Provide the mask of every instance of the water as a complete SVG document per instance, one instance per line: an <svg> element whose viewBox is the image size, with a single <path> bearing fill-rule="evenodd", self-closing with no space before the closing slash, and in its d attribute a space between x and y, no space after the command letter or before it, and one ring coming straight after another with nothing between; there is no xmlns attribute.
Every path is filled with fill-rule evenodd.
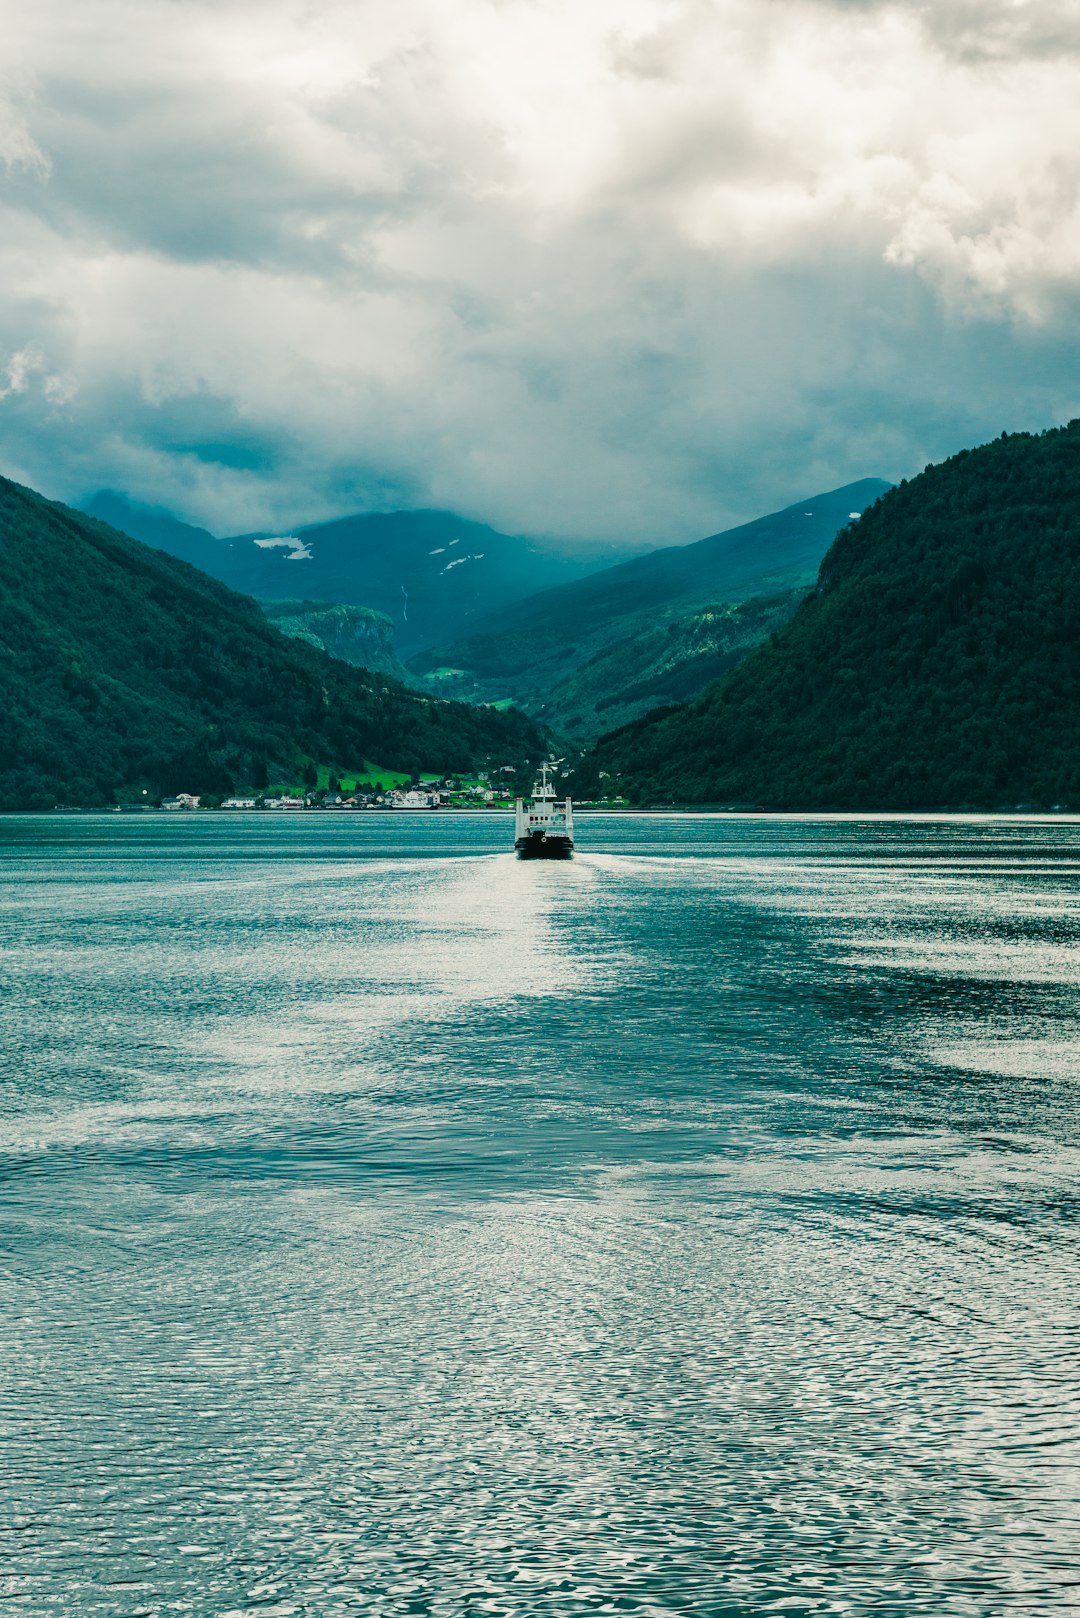
<svg viewBox="0 0 1080 1618"><path fill-rule="evenodd" d="M303 816L0 819L3 1122L0 1132L0 1536L0 1611L49 1617L335 1615L886 1614L897 1618L1053 1614L1080 1608L1080 1319L1078 1079L1080 824L582 817L573 864L515 863L503 816Z"/></svg>

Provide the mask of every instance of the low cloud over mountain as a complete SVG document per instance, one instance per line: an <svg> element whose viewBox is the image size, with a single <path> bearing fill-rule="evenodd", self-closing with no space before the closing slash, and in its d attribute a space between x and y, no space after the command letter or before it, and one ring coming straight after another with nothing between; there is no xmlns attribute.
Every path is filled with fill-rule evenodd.
<svg viewBox="0 0 1080 1618"><path fill-rule="evenodd" d="M448 507L513 532L683 540L867 473L896 477L999 428L1041 425L1076 414L1080 235L1080 21L1064 0L886 4L809 0L455 0L212 0L41 0L31 11L0 0L8 47L0 74L0 457L3 470L69 499L107 483L224 532L399 505Z"/></svg>

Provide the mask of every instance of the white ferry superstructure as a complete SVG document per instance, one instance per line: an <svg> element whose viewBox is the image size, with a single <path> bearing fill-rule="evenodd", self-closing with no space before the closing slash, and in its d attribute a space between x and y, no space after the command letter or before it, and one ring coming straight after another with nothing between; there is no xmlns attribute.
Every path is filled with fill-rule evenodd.
<svg viewBox="0 0 1080 1618"><path fill-rule="evenodd" d="M549 779L549 769L545 762L529 800L518 798L516 802L516 832L515 845L519 858L565 859L571 857L574 845L572 801L570 797L557 801Z"/></svg>

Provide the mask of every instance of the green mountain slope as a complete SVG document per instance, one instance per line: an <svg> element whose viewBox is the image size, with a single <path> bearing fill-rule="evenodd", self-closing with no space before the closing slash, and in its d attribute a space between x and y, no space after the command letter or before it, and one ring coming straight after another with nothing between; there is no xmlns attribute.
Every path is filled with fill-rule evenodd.
<svg viewBox="0 0 1080 1618"><path fill-rule="evenodd" d="M190 566L15 484L0 478L0 808L47 807L58 801L97 805L146 790L151 798L181 790L219 792L238 786L261 787L273 774L292 771L300 759L352 769L373 758L394 769L460 770L489 757L509 763L540 753L543 739L524 716L429 700L382 676L350 667L275 631L255 604Z"/></svg>
<svg viewBox="0 0 1080 1618"><path fill-rule="evenodd" d="M455 688L475 701L508 697L575 739L592 740L616 718L642 711L676 689L681 700L698 692L719 673L737 640L743 653L778 625L774 607L746 615L714 649L722 661L710 664L703 654L701 614L716 614L756 596L775 598L810 586L821 558L840 527L890 486L881 480L866 479L689 545L656 550L512 604L457 641L443 643L408 660L410 668L441 688ZM674 662L682 664L678 679L671 681ZM668 643L657 639L658 628L671 635ZM454 687L446 685L448 671L456 671Z"/></svg>
<svg viewBox="0 0 1080 1618"><path fill-rule="evenodd" d="M570 555L550 554L529 541L443 511L422 510L356 515L268 534L258 533L219 539L162 511L138 505L115 493L103 490L86 503L88 513L135 537L192 563L239 591L269 600L310 599L370 607L391 619L400 656L465 633L471 623L517 599L579 576L598 563Z"/></svg>
<svg viewBox="0 0 1080 1618"><path fill-rule="evenodd" d="M636 801L745 802L780 808L896 808L1080 804L1080 421L1039 436L1013 435L955 457L892 491L841 533L822 563L817 587L785 628L689 708L652 715L601 740L591 766L618 778Z"/></svg>
<svg viewBox="0 0 1080 1618"><path fill-rule="evenodd" d="M790 619L806 590L791 591L707 607L684 616L658 614L659 623L642 623L633 634L612 640L560 682L534 708L544 723L569 739L585 738L635 719L658 706L688 702Z"/></svg>
<svg viewBox="0 0 1080 1618"><path fill-rule="evenodd" d="M115 491L102 490L97 493L80 507L87 515L154 548L165 551L212 575L217 577L217 564L227 543L205 529L183 522L164 509L136 504Z"/></svg>

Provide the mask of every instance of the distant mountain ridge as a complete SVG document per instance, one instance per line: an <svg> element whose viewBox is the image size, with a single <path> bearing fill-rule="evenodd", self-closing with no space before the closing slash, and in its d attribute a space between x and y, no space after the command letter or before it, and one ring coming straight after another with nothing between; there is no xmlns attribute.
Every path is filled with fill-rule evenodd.
<svg viewBox="0 0 1080 1618"><path fill-rule="evenodd" d="M890 488L885 480L868 478L816 496L764 517L686 545L657 549L510 604L476 625L466 637L419 652L406 661L412 669L440 686L482 701L506 696L574 739L594 739L616 716L626 718L655 705L666 691L671 700L683 700L704 688L729 658L741 656L793 612L802 592L813 583L820 560L840 528ZM730 617L730 610L756 596L769 606ZM701 615L711 615L708 631Z"/></svg>
<svg viewBox="0 0 1080 1618"><path fill-rule="evenodd" d="M164 551L216 577L215 567L221 554L221 548L229 544L204 529L184 522L162 509L136 504L115 491L102 490L78 508L99 521L145 544Z"/></svg>
<svg viewBox="0 0 1080 1618"><path fill-rule="evenodd" d="M1080 807L1080 420L1039 435L1013 434L956 456L892 490L842 531L822 561L817 585L784 628L688 707L646 716L601 739L588 765L640 802L733 803L792 809L864 809Z"/></svg>
<svg viewBox="0 0 1080 1618"><path fill-rule="evenodd" d="M358 770L371 761L394 770L461 770L487 760L510 764L541 755L546 743L534 724L522 716L437 701L405 689L387 675L353 668L275 630L254 601L164 552L7 480L0 478L0 809L47 808L56 802L101 806L120 796L150 799L182 790L209 793L264 786L276 776L296 780L298 765Z"/></svg>
<svg viewBox="0 0 1080 1618"><path fill-rule="evenodd" d="M393 624L396 649L403 658L438 639L457 637L473 622L532 592L577 578L601 563L543 551L532 542L443 511L424 510L354 515L274 533L261 532L219 539L160 510L141 506L112 491L101 491L84 505L88 514L207 571L238 591L264 599L306 599L369 607L386 615Z"/></svg>

